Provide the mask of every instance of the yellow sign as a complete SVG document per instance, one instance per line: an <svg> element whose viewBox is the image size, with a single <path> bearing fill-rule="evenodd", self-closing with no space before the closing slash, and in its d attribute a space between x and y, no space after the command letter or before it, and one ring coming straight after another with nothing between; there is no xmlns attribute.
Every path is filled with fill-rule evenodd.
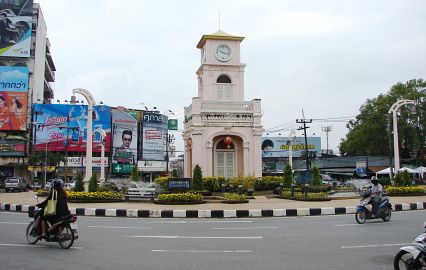
<svg viewBox="0 0 426 270"><path fill-rule="evenodd" d="M28 171L43 172L44 172L44 166L28 166ZM54 166L47 166L46 169L47 172L54 172L56 169L56 167Z"/></svg>

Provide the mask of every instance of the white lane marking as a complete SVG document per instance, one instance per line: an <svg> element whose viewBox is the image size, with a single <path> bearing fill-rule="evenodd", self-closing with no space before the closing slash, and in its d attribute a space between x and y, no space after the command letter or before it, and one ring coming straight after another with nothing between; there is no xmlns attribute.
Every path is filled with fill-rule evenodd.
<svg viewBox="0 0 426 270"><path fill-rule="evenodd" d="M278 227L214 227L210 229L215 230L242 230L249 229L247 230L254 229L278 229Z"/></svg>
<svg viewBox="0 0 426 270"><path fill-rule="evenodd" d="M28 222L24 223L12 222L0 222L0 224L4 224L19 225L26 225L30 223Z"/></svg>
<svg viewBox="0 0 426 270"><path fill-rule="evenodd" d="M349 224L340 224L332 225L335 227L353 226L365 226L365 224L360 224L353 223ZM380 222L378 223L368 223L368 225L376 225L381 224L379 225L388 224L392 224L397 222Z"/></svg>
<svg viewBox="0 0 426 270"><path fill-rule="evenodd" d="M250 250L150 250L153 252L166 252L183 253L251 253L254 251Z"/></svg>
<svg viewBox="0 0 426 270"><path fill-rule="evenodd" d="M113 229L151 229L151 227L131 227L115 226L87 226L90 228L96 228Z"/></svg>
<svg viewBox="0 0 426 270"><path fill-rule="evenodd" d="M26 247L43 248L50 248L53 246L38 245L22 244L12 244L0 243L0 246L11 247ZM77 249L81 250L85 248L83 247L72 247L69 249ZM55 247L56 249L56 246Z"/></svg>
<svg viewBox="0 0 426 270"><path fill-rule="evenodd" d="M127 238L148 238L167 239L263 239L263 237L261 236L256 236L238 237L234 237L214 236L167 236L143 235L130 235L128 236L122 236L120 237Z"/></svg>
<svg viewBox="0 0 426 270"><path fill-rule="evenodd" d="M410 245L410 243L409 243L396 243L392 244L383 244L367 245L350 246L343 246L340 248L345 249L362 248L379 247L397 246Z"/></svg>

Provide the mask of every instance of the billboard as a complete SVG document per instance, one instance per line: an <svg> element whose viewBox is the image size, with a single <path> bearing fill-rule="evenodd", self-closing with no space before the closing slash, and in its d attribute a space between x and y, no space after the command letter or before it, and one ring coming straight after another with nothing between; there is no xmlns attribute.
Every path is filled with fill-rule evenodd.
<svg viewBox="0 0 426 270"><path fill-rule="evenodd" d="M0 66L0 130L13 130L22 131L26 130L27 117L28 87L28 83L29 71L28 67L6 66Z"/></svg>
<svg viewBox="0 0 426 270"><path fill-rule="evenodd" d="M21 140L0 140L0 157L24 157L25 155L26 142Z"/></svg>
<svg viewBox="0 0 426 270"><path fill-rule="evenodd" d="M32 28L32 14L33 0L18 0L14 1L0 0L0 56L7 57L30 57L31 38Z"/></svg>
<svg viewBox="0 0 426 270"><path fill-rule="evenodd" d="M129 174L136 165L137 163L137 146L138 138L137 134L138 120L138 112L134 111L126 110L112 110L113 142L112 169L114 173Z"/></svg>
<svg viewBox="0 0 426 270"><path fill-rule="evenodd" d="M142 125L142 160L154 160L161 161L166 159L166 149L168 129L168 117L159 113L153 112L143 112Z"/></svg>
<svg viewBox="0 0 426 270"><path fill-rule="evenodd" d="M51 151L64 151L85 152L87 140L87 115L88 105L48 104L35 104L33 110L33 117L34 123L33 135L35 138L35 144L36 150L43 150L47 148ZM109 149L111 137L111 120L110 107L98 105L93 107L93 115L92 130L99 128L103 129L106 133L105 144L105 149ZM93 152L101 152L101 135L97 132L93 132ZM68 148L67 145L67 137L68 139Z"/></svg>
<svg viewBox="0 0 426 270"><path fill-rule="evenodd" d="M288 138L284 137L262 137L262 157L289 157L289 153L290 143ZM307 143L309 155L310 158L321 157L321 137L307 137ZM291 143L292 147L292 157L296 158L305 156L305 141L304 137L294 137Z"/></svg>

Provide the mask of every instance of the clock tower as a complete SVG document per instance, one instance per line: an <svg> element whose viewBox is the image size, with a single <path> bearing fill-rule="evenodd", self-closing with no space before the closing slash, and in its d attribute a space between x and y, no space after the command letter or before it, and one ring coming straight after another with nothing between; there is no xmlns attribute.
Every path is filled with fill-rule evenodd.
<svg viewBox="0 0 426 270"><path fill-rule="evenodd" d="M193 168L197 163L201 167L205 176L222 176L226 177L239 176L261 176L262 171L261 164L261 137L263 130L261 123L261 99L254 99L250 101L245 101L244 94L244 74L245 64L241 63L240 52L240 46L245 37L230 35L220 30L210 35L203 35L197 45L201 55L201 64L196 72L198 83L198 96L192 99L192 104L185 108L185 115L183 136L185 143L185 160L184 171L185 177L191 177Z"/></svg>

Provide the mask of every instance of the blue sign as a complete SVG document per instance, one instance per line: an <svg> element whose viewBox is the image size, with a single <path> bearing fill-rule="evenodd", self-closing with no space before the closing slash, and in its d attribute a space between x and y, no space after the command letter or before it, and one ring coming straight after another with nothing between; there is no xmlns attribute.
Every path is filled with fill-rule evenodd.
<svg viewBox="0 0 426 270"><path fill-rule="evenodd" d="M168 181L168 189L171 190L189 190L190 188L191 178L169 178Z"/></svg>

